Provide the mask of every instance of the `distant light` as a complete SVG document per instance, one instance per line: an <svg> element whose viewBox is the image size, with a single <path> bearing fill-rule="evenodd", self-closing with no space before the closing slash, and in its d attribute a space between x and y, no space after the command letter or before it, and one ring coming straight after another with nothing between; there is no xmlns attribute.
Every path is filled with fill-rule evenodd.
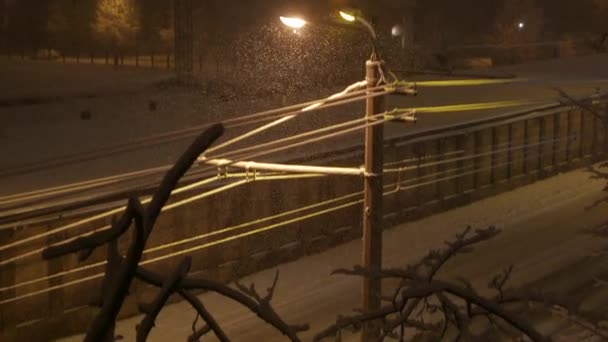
<svg viewBox="0 0 608 342"><path fill-rule="evenodd" d="M521 29L523 29L525 27L525 23L523 22L519 22L518 24L518 28Z"/></svg>
<svg viewBox="0 0 608 342"><path fill-rule="evenodd" d="M356 17L355 16L342 11L339 11L340 16L345 20L350 22L354 22L356 19Z"/></svg>
<svg viewBox="0 0 608 342"><path fill-rule="evenodd" d="M396 25L392 27L394 28L391 29L391 33L393 37L399 37L403 35L404 31L403 26L399 24Z"/></svg>
<svg viewBox="0 0 608 342"><path fill-rule="evenodd" d="M306 21L300 18L290 17L285 17L281 16L280 19L283 24L287 26L296 30L301 28L305 26L306 25Z"/></svg>

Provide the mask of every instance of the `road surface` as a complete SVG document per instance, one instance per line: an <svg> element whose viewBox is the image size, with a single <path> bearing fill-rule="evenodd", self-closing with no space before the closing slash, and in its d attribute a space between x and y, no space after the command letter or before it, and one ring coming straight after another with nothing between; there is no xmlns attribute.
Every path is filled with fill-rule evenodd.
<svg viewBox="0 0 608 342"><path fill-rule="evenodd" d="M55 159L60 156L91 151L106 146L111 146L169 131L222 120L278 106L328 95L329 91L310 92L272 100L265 98L240 98L227 99L209 95L204 88L184 90L166 86L166 80L171 76L163 71L116 69L106 66L64 65L53 63L4 62L0 74L0 114L2 124L0 130L0 175L0 196L107 176L172 163L189 141L174 142L61 167L37 166L27 172L10 174L16 167ZM572 95L589 95L598 88L606 89L608 82L607 54L546 61L496 68L488 72L513 74L526 81L499 85L451 88L421 88L417 98L390 97L389 108L445 105L516 99L547 99L557 97L552 87L560 87ZM363 108L361 104L307 116L248 141L243 144L253 144L363 116ZM387 124L387 137L396 136L411 131L501 113L504 109L454 113L421 114L417 125ZM266 157L261 160L274 160L283 158L289 153L314 154L323 150L362 141L362 134L355 134L330 143L311 144L302 149ZM251 127L227 131L224 139L237 136ZM80 119L83 113L90 116L89 120ZM40 103L28 99L43 99ZM26 100L22 104L14 99Z"/></svg>
<svg viewBox="0 0 608 342"><path fill-rule="evenodd" d="M475 228L482 228L493 225L502 230L501 234L489 241L481 244L470 254L461 255L449 262L438 277L445 279L454 279L459 276L467 278L483 293L487 293L487 285L491 277L507 266L514 265L512 286L533 283L543 289L566 297L585 296L584 309L605 313L608 302L608 289L593 287L593 276L606 277L605 259L591 260L585 258L606 245L608 241L586 234L586 230L606 221L606 204L585 212L585 207L602 197L603 181L589 179L589 174L584 171L574 171L453 210L394 228L384 233L384 266L401 266L414 262L432 248L441 248L444 241L450 239L469 225ZM335 320L338 314L346 315L359 306L361 282L359 278L329 275L336 268L349 268L359 263L360 241L354 241L319 254L278 266L280 277L273 305L289 323L311 323L311 332L301 335L304 341L311 340L312 332L317 332ZM205 294L200 297L222 325L231 339L241 342L254 341L285 341L283 337L261 323L253 314L213 294ZM183 340L189 335L194 314L186 304L178 303L164 308L148 341ZM580 340L572 334L579 333L563 322L553 320L544 322L539 328L546 333L555 333L565 341ZM127 341L135 340L135 326L142 318L137 317L118 322L117 331ZM243 283L255 282L258 289L264 289L272 280L275 270L271 269L243 279ZM82 336L61 340L65 342L80 341ZM384 289L389 292L391 284L385 283Z"/></svg>

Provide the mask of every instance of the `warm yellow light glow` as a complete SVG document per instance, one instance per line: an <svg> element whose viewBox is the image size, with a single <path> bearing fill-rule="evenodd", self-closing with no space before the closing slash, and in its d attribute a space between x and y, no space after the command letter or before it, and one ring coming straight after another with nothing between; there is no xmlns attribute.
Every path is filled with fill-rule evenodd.
<svg viewBox="0 0 608 342"><path fill-rule="evenodd" d="M290 17L285 17L281 16L280 19L283 24L291 28L295 29L299 29L305 26L306 25L306 21L300 18Z"/></svg>
<svg viewBox="0 0 608 342"><path fill-rule="evenodd" d="M342 11L339 12L339 13L341 17L345 20L350 22L354 22L356 19L356 17L355 16Z"/></svg>

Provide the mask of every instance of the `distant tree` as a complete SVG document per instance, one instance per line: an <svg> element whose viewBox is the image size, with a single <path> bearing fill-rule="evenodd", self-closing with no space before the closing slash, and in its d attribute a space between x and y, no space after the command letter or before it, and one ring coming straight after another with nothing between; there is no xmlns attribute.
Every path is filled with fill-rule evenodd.
<svg viewBox="0 0 608 342"><path fill-rule="evenodd" d="M13 44L27 50L41 46L46 43L46 32L45 28L49 5L50 0L18 0L10 0L5 2L8 10L7 14L6 33Z"/></svg>
<svg viewBox="0 0 608 342"><path fill-rule="evenodd" d="M594 30L602 34L608 33L608 0L594 0L594 7L595 5L594 12L595 13L594 20Z"/></svg>
<svg viewBox="0 0 608 342"><path fill-rule="evenodd" d="M175 35L175 29L174 24L175 18L173 5L167 9L166 16L161 25L157 28L158 32L157 33L160 40L161 45L166 49L171 49L174 47Z"/></svg>
<svg viewBox="0 0 608 342"><path fill-rule="evenodd" d="M5 41L6 43L6 26L7 10L6 1L4 0L0 0L0 39L4 45Z"/></svg>
<svg viewBox="0 0 608 342"><path fill-rule="evenodd" d="M65 53L72 53L75 51L65 51L74 49L79 50L88 48L92 48L91 43L92 38L91 34L92 28L91 22L95 19L95 11L98 0L82 0L78 1L70 0L48 0L49 5L47 14L44 23L47 36L46 47L51 47L55 49L61 50Z"/></svg>
<svg viewBox="0 0 608 342"><path fill-rule="evenodd" d="M70 34L70 19L67 9L69 6L69 0L55 0L50 5L47 23L47 32L49 33L49 37L52 41L51 44L57 44L62 45L67 39Z"/></svg>
<svg viewBox="0 0 608 342"><path fill-rule="evenodd" d="M146 44L150 44L155 45L165 40L164 33L165 35L167 30L171 31L172 29L171 1L163 0L147 0L143 1L139 1L140 18L141 26L138 33L139 41Z"/></svg>
<svg viewBox="0 0 608 342"><path fill-rule="evenodd" d="M124 47L135 40L136 35L140 27L139 22L139 14L134 0L98 0L95 16L92 28L98 39L113 48L117 48Z"/></svg>

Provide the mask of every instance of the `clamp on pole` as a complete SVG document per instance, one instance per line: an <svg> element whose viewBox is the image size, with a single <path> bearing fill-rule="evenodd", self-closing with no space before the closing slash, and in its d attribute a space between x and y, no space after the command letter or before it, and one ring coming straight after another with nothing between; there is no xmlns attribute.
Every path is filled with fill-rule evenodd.
<svg viewBox="0 0 608 342"><path fill-rule="evenodd" d="M408 123L416 123L417 121L416 110L412 109L393 109L392 111L386 112L384 116L385 120L390 121L398 121Z"/></svg>
<svg viewBox="0 0 608 342"><path fill-rule="evenodd" d="M416 83L410 82L398 81L400 82L395 82L385 87L386 90L391 92L397 95L412 96L417 96L418 92L417 86Z"/></svg>
<svg viewBox="0 0 608 342"><path fill-rule="evenodd" d="M257 176L257 171L255 168L251 168L250 164L249 166L248 164L245 169L245 178L247 182L254 181L256 180Z"/></svg>

